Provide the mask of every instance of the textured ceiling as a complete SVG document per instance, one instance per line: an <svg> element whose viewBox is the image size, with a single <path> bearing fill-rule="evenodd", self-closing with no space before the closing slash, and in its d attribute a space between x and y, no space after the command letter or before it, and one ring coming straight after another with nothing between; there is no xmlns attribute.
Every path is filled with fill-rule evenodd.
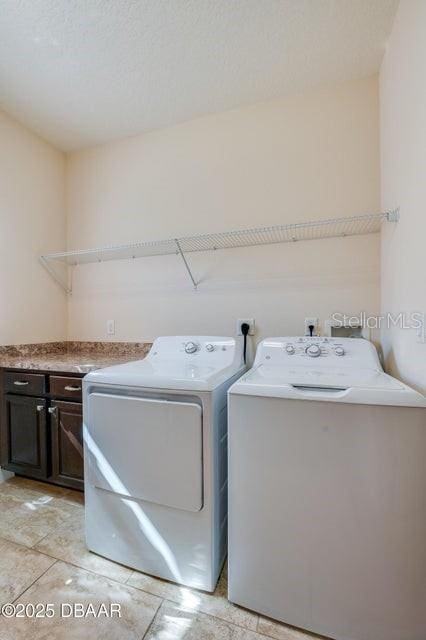
<svg viewBox="0 0 426 640"><path fill-rule="evenodd" d="M100 143L168 125L204 114L221 111L325 84L368 75L378 71L398 0L0 0L0 107L62 149L69 150Z"/></svg>

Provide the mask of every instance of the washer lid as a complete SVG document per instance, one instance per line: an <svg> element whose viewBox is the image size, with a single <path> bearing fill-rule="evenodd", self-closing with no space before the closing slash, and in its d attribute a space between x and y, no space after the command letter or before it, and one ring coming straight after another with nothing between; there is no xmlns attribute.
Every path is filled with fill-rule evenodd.
<svg viewBox="0 0 426 640"><path fill-rule="evenodd" d="M241 347L233 338L221 338L209 336L179 336L159 338L155 341L147 357L143 360L135 361L98 370L90 373L84 378L85 384L92 383L131 387L141 387L174 390L210 391L240 372L245 370L242 360L242 352Z"/></svg>
<svg viewBox="0 0 426 640"><path fill-rule="evenodd" d="M426 398L422 395L401 382L383 372L372 369L360 369L338 368L328 369L301 367L296 366L289 368L262 364L252 369L231 387L230 393L248 395L351 403L426 407Z"/></svg>

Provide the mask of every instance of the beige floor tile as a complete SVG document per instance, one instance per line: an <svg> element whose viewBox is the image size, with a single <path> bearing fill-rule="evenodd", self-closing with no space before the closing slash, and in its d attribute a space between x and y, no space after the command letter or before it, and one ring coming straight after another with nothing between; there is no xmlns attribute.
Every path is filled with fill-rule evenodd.
<svg viewBox="0 0 426 640"><path fill-rule="evenodd" d="M32 546L53 530L62 524L69 518L82 512L83 508L59 498L21 487L9 482L0 484L0 536L26 546Z"/></svg>
<svg viewBox="0 0 426 640"><path fill-rule="evenodd" d="M15 482L15 478L11 478L11 479L1 483L0 486L0 499L12 498L32 500L36 498L40 498L40 492L36 491L31 487L25 487L21 486ZM50 496L52 500L55 496Z"/></svg>
<svg viewBox="0 0 426 640"><path fill-rule="evenodd" d="M253 631L257 629L258 618L257 614L241 608L234 605L227 600L227 574L225 568L213 595L183 587L136 572L132 573L127 583L131 585L172 601L188 610L199 611Z"/></svg>
<svg viewBox="0 0 426 640"><path fill-rule="evenodd" d="M262 640L262 636L252 631L238 627L230 623L173 603L165 601L161 607L149 631L144 640Z"/></svg>
<svg viewBox="0 0 426 640"><path fill-rule="evenodd" d="M300 630L267 618L259 617L258 632L276 640L313 640L317 639L320 640L324 637L312 634L307 631Z"/></svg>
<svg viewBox="0 0 426 640"><path fill-rule="evenodd" d="M7 540L0 539L0 603L4 604L12 602L53 564L55 560L30 549L16 544Z"/></svg>
<svg viewBox="0 0 426 640"><path fill-rule="evenodd" d="M77 499L68 498L77 492L63 489L43 483L15 477L5 482L0 484L0 499L10 497L26 501L35 499L38 503L60 508L71 514L84 511L84 504ZM23 483L17 481L24 480Z"/></svg>
<svg viewBox="0 0 426 640"><path fill-rule="evenodd" d="M39 481L34 480L18 476L15 476L6 482L8 485L20 488L38 492L53 497L57 497L69 502L77 504L84 505L84 492L69 489Z"/></svg>
<svg viewBox="0 0 426 640"><path fill-rule="evenodd" d="M25 592L25 595L16 602L25 604L30 603L54 603L55 614L53 618L6 619L2 621L2 634L8 640L80 640L84 639L91 640L141 640L152 621L161 603L161 599L143 592L60 562L58 562ZM114 603L121 605L121 617L81 618L60 616L60 607L62 603L82 603L86 607L90 602L97 610L101 603L109 604Z"/></svg>
<svg viewBox="0 0 426 640"><path fill-rule="evenodd" d="M134 570L127 581L127 584L134 587L166 599L170 600L179 604L183 604L186 600L190 600L194 595L200 595L199 592L167 581L150 576Z"/></svg>
<svg viewBox="0 0 426 640"><path fill-rule="evenodd" d="M63 525L49 534L38 543L35 548L40 551L59 559L120 582L125 583L131 575L132 570L103 558L92 553L87 550L85 542L84 527L84 512L75 517L69 518Z"/></svg>
<svg viewBox="0 0 426 640"><path fill-rule="evenodd" d="M63 499L73 504L79 505L84 508L84 493L80 491L68 490Z"/></svg>

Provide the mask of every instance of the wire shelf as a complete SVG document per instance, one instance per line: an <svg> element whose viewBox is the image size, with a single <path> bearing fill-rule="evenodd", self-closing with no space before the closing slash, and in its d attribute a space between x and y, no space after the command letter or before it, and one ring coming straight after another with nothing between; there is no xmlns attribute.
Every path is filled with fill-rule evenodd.
<svg viewBox="0 0 426 640"><path fill-rule="evenodd" d="M196 283L193 278L184 254L198 252L312 240L370 234L379 232L384 221L395 222L399 220L399 209L382 213L368 214L298 223L236 230L153 241L107 246L100 248L53 253L42 255L40 260L53 276L52 269L48 263L57 262L70 266L115 260L126 260L147 257L176 254L181 256L195 287Z"/></svg>

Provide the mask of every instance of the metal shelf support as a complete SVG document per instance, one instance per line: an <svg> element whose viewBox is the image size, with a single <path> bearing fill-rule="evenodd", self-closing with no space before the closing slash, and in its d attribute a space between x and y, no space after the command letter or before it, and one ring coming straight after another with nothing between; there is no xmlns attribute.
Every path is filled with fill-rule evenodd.
<svg viewBox="0 0 426 640"><path fill-rule="evenodd" d="M185 267L193 284L194 289L197 290L197 283L194 278L188 263L182 250L179 240L175 238L175 242L179 253L183 261Z"/></svg>
<svg viewBox="0 0 426 640"><path fill-rule="evenodd" d="M66 294L71 295L72 291L72 287L58 274L48 261L45 256L39 256L39 260L41 264L56 282L64 291Z"/></svg>

